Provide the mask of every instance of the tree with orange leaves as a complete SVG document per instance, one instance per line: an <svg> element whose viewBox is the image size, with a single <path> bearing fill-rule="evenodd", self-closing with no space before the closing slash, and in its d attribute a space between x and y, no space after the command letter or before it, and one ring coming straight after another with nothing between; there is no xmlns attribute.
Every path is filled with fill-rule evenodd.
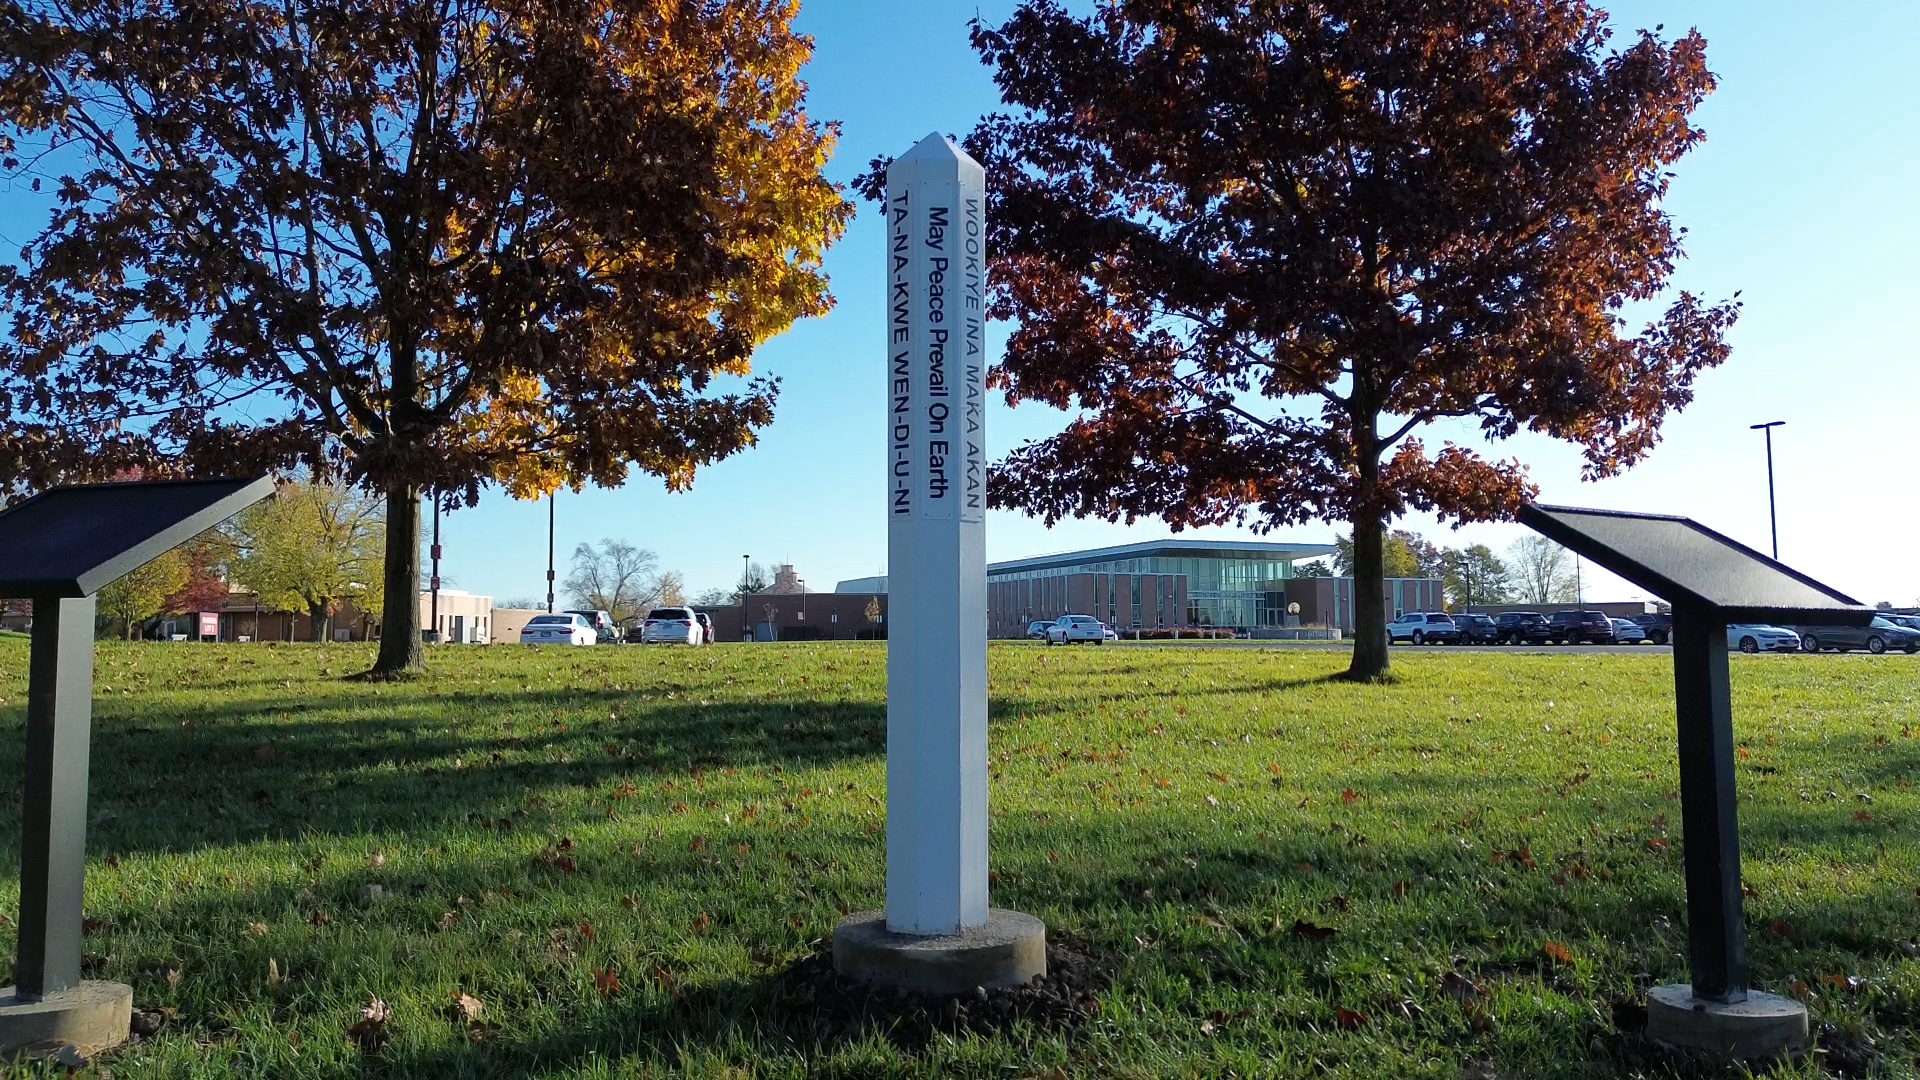
<svg viewBox="0 0 1920 1080"><path fill-rule="evenodd" d="M748 447L771 418L778 385L750 373L754 349L795 322L830 308L821 254L843 231L850 208L821 174L836 132L806 116L800 71L812 44L792 29L796 0L0 0L0 163L15 182L52 183L50 222L0 274L11 339L0 344L0 484L13 493L125 471L222 475L303 467L317 478L341 476L387 499L386 609L375 675L392 676L420 666L418 588L422 496L472 503L488 485L530 498L566 485L619 485L636 469L684 489L698 467Z"/></svg>
<svg viewBox="0 0 1920 1080"><path fill-rule="evenodd" d="M987 118L966 142L989 176L991 315L1018 323L994 377L1011 402L1040 401L1076 414L1060 434L1016 448L993 473L994 503L1045 517L1162 518L1175 528L1249 520L1262 528L1321 518L1353 524L1357 632L1350 676L1370 680L1388 672L1382 554L1388 524L1412 507L1461 522L1510 516L1532 491L1523 468L1451 443L1430 451L1417 434L1435 421L1464 420L1495 441L1531 429L1580 445L1590 478L1617 474L1653 450L1664 418L1690 401L1695 376L1724 360L1738 305L1677 293L1637 332L1627 328L1624 304L1661 301L1681 250L1680 231L1661 208L1673 163L1704 137L1688 117L1714 85L1699 33L1668 41L1648 32L1615 49L1603 13L1581 0L1200 0L1146 4L1103 0L1078 18L1052 0L1027 0L1000 28L975 23L972 40L1013 112Z"/></svg>

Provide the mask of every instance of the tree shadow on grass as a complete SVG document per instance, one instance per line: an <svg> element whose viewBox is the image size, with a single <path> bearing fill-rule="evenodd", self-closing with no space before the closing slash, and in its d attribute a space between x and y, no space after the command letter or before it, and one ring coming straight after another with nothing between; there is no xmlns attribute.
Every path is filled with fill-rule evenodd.
<svg viewBox="0 0 1920 1080"><path fill-rule="evenodd" d="M733 770L749 775L741 782L885 757L886 713L882 702L788 696L748 701L659 700L616 689L528 691L509 695L455 691L425 699L375 703L353 694L307 702L265 698L221 702L215 718L158 710L103 718L92 734L89 849L98 852L186 851L205 846L453 825L526 807L529 795L571 791L588 798L629 782L651 793L665 781L703 775L718 785ZM1002 694L990 704L990 720L1003 723L1042 707L1035 699ZM12 857L18 834L18 802L0 806L0 858ZM21 774L23 742L0 741L0 776Z"/></svg>

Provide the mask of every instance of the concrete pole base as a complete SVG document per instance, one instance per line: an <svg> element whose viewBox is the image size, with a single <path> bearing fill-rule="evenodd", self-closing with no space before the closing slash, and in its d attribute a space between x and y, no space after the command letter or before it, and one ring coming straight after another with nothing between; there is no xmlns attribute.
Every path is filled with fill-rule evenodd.
<svg viewBox="0 0 1920 1080"><path fill-rule="evenodd" d="M1039 919L1005 909L990 909L988 924L953 935L923 936L888 931L884 911L857 912L844 918L833 934L833 960L836 971L850 981L889 986L915 993L944 996L972 992L976 987L991 990L1021 986L1046 973L1045 927Z"/></svg>
<svg viewBox="0 0 1920 1080"><path fill-rule="evenodd" d="M1659 986L1649 991L1646 1029L1648 1036L1672 1046L1703 1050L1736 1059L1756 1059L1788 1056L1805 1051L1810 1040L1807 1007L1795 999L1750 990L1747 999L1734 1004L1695 999L1690 985Z"/></svg>
<svg viewBox="0 0 1920 1080"><path fill-rule="evenodd" d="M129 1036L133 996L131 986L114 982L90 980L35 1000L21 1000L12 986L0 988L0 1059L47 1056L71 1045L84 1058L122 1044Z"/></svg>

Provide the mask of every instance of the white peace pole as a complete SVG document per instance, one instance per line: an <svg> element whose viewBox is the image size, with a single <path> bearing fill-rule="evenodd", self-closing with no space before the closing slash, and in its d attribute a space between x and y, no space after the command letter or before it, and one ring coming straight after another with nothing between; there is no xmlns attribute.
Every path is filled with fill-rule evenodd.
<svg viewBox="0 0 1920 1080"><path fill-rule="evenodd" d="M855 912L835 928L834 963L841 975L924 993L954 994L1023 984L1046 970L1044 925L1029 915L989 907L985 521L986 506L984 288L986 271L983 169L936 132L893 163L887 174L886 511L888 522L888 813L885 911Z"/></svg>
<svg viewBox="0 0 1920 1080"><path fill-rule="evenodd" d="M887 173L887 305L888 727L887 928L899 934L950 934L988 922L986 626L984 524L987 485L984 444L984 176L981 166L942 136L933 133L892 164Z"/></svg>

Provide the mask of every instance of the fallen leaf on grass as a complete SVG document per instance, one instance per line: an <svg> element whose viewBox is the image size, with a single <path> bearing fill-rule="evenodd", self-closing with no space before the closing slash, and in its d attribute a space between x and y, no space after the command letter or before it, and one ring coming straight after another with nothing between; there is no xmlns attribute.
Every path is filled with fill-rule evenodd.
<svg viewBox="0 0 1920 1080"><path fill-rule="evenodd" d="M485 1005L480 999L456 989L453 993L453 1009L456 1020L471 1023L481 1021Z"/></svg>
<svg viewBox="0 0 1920 1080"><path fill-rule="evenodd" d="M1866 980L1858 976L1852 976L1836 974L1821 976L1820 983L1825 986L1837 989L1849 994L1856 994L1866 986Z"/></svg>
<svg viewBox="0 0 1920 1080"><path fill-rule="evenodd" d="M1573 955L1569 947L1559 942L1549 941L1542 946L1542 953L1549 959L1560 964L1571 964L1573 960Z"/></svg>
<svg viewBox="0 0 1920 1080"><path fill-rule="evenodd" d="M387 855L382 851L377 849L367 856L367 865L371 868L378 869L384 867L387 862Z"/></svg>
<svg viewBox="0 0 1920 1080"><path fill-rule="evenodd" d="M1346 1030L1353 1030L1365 1025L1368 1021L1367 1015L1344 1007L1338 1007L1336 1014L1336 1020L1339 1027Z"/></svg>
<svg viewBox="0 0 1920 1080"><path fill-rule="evenodd" d="M1337 929L1329 927L1323 927L1304 919L1296 919L1292 927L1292 932L1295 936L1308 940L1327 940L1337 935Z"/></svg>
<svg viewBox="0 0 1920 1080"><path fill-rule="evenodd" d="M566 848L556 849L550 845L534 856L533 860L536 865L568 874L577 873L577 866L572 856L562 853Z"/></svg>
<svg viewBox="0 0 1920 1080"><path fill-rule="evenodd" d="M266 980L266 985L270 988L278 986L281 980L281 974L279 966L274 958L269 958Z"/></svg>
<svg viewBox="0 0 1920 1080"><path fill-rule="evenodd" d="M1670 845L1667 839L1660 837L1653 837L1646 842L1646 846L1649 851L1660 853L1664 852L1668 849Z"/></svg>
<svg viewBox="0 0 1920 1080"><path fill-rule="evenodd" d="M1756 888L1749 883L1743 883L1742 888L1743 896L1755 899L1759 898L1760 894Z"/></svg>
<svg viewBox="0 0 1920 1080"><path fill-rule="evenodd" d="M692 921L692 928L697 933L704 933L711 927L711 917L704 911L698 914Z"/></svg>
<svg viewBox="0 0 1920 1080"><path fill-rule="evenodd" d="M1411 887L1411 881L1403 879L1397 882L1391 887L1390 892L1391 896L1396 900L1403 899L1410 893Z"/></svg>
<svg viewBox="0 0 1920 1080"><path fill-rule="evenodd" d="M620 992L622 988L622 984L615 970L611 968L594 970L593 977L595 989L603 997L610 997Z"/></svg>
<svg viewBox="0 0 1920 1080"><path fill-rule="evenodd" d="M248 924L244 931L245 935L249 937L257 938L265 936L268 932L268 928L266 924L262 922L253 922Z"/></svg>
<svg viewBox="0 0 1920 1080"><path fill-rule="evenodd" d="M1346 788L1341 794L1341 799L1344 804L1350 804L1356 801L1360 797L1357 791L1351 788Z"/></svg>
<svg viewBox="0 0 1920 1080"><path fill-rule="evenodd" d="M1863 810L1854 813L1854 821L1861 823L1871 823L1873 818L1870 812Z"/></svg>
<svg viewBox="0 0 1920 1080"><path fill-rule="evenodd" d="M444 912L439 921L440 930L448 930L452 928L459 922L462 917L462 912L455 910L449 910Z"/></svg>
<svg viewBox="0 0 1920 1080"><path fill-rule="evenodd" d="M1448 971L1441 977L1439 985L1442 992L1469 1010L1475 1007L1482 992L1480 987L1471 979L1455 971Z"/></svg>
<svg viewBox="0 0 1920 1080"><path fill-rule="evenodd" d="M1199 1032L1204 1036L1210 1037L1216 1033L1217 1028L1213 1021L1209 1019L1203 1019L1199 1026Z"/></svg>
<svg viewBox="0 0 1920 1080"><path fill-rule="evenodd" d="M1792 932L1790 925L1784 919L1776 917L1769 922L1769 931L1774 937L1782 939L1790 937Z"/></svg>
<svg viewBox="0 0 1920 1080"><path fill-rule="evenodd" d="M371 1053L380 1049L388 1039L387 1026L391 1018L391 1009L384 1001L376 996L371 998L369 1004L361 1009L362 1019L347 1029L347 1036L362 1052Z"/></svg>

